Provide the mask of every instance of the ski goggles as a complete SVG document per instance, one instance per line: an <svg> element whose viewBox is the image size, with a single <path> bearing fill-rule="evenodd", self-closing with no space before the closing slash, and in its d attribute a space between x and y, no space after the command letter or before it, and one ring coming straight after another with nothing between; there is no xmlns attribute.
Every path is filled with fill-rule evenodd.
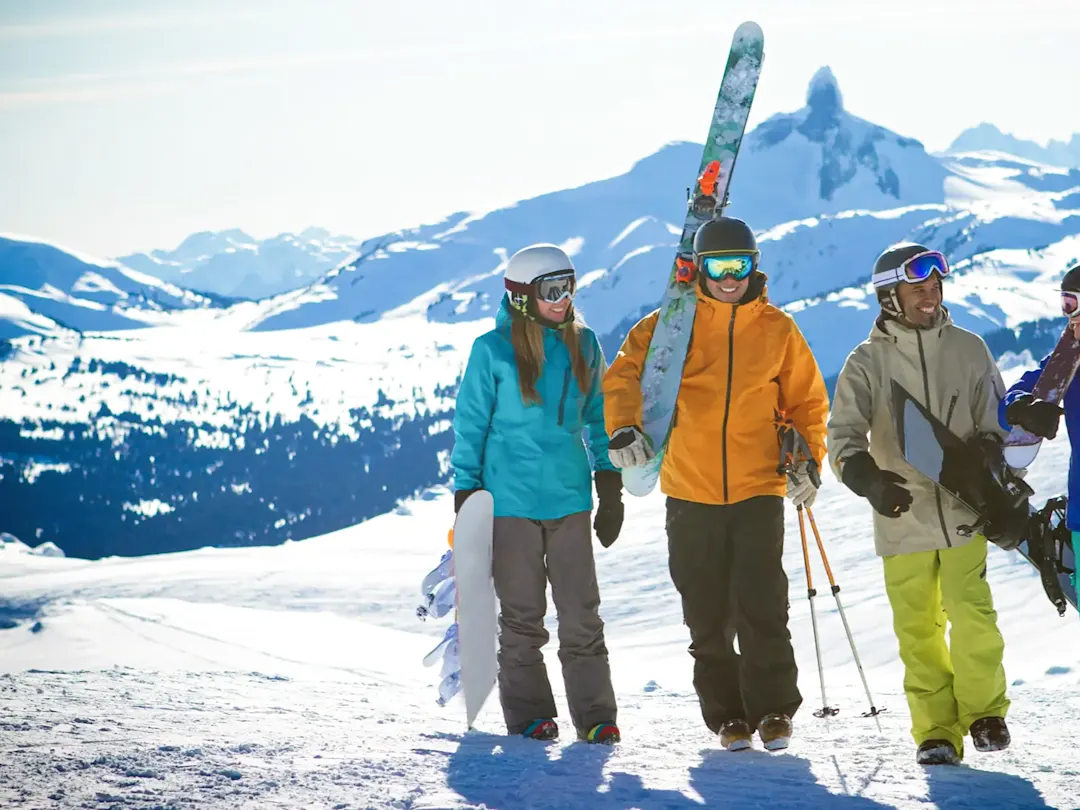
<svg viewBox="0 0 1080 810"><path fill-rule="evenodd" d="M936 271L942 279L949 275L950 269L945 257L940 251L927 251L915 255L903 262L900 267L874 274L872 281L875 287L890 286L899 282L917 283L927 280Z"/></svg>
<svg viewBox="0 0 1080 810"><path fill-rule="evenodd" d="M575 292L575 276L573 272L566 272L542 277L533 282L536 299L552 304L568 299L572 299Z"/></svg>
<svg viewBox="0 0 1080 810"><path fill-rule="evenodd" d="M1076 292L1060 291L1061 308L1062 314L1071 319L1080 316L1080 297Z"/></svg>
<svg viewBox="0 0 1080 810"><path fill-rule="evenodd" d="M572 299L575 293L576 283L574 271L570 270L565 270L542 276L529 283L514 282L507 280L504 285L512 292L532 296L541 301L552 304L568 299Z"/></svg>
<svg viewBox="0 0 1080 810"><path fill-rule="evenodd" d="M754 269L755 257L754 253L727 253L719 254L704 255L699 258L701 268L711 280L718 281L729 275L740 281L747 278Z"/></svg>

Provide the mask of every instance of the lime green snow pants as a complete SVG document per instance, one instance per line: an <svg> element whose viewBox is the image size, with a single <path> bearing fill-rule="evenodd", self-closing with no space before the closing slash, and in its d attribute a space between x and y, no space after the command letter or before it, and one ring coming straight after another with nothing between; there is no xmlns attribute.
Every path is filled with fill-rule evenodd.
<svg viewBox="0 0 1080 810"><path fill-rule="evenodd" d="M962 756L964 737L973 721L990 716L1005 717L1009 705L1003 661L1004 645L986 576L987 540L979 535L961 547L883 557L886 589L893 613L894 629L905 668L904 687L912 722L911 732L917 745L929 739L950 740ZM945 637L946 621L951 624L948 646Z"/></svg>

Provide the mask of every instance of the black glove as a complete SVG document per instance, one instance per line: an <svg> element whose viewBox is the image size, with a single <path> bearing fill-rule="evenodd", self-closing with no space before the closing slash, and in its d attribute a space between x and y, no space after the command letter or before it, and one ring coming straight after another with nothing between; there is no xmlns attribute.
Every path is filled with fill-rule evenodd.
<svg viewBox="0 0 1080 810"><path fill-rule="evenodd" d="M1012 401L1006 408L1005 417L1008 424L1018 426L1035 435L1047 439L1054 439L1058 430L1060 417L1064 411L1060 406L1045 400L1037 399L1032 394L1023 394Z"/></svg>
<svg viewBox="0 0 1080 810"><path fill-rule="evenodd" d="M598 498L598 504L594 518L593 527L597 537L604 548L610 547L619 536L624 518L624 507L622 501L622 481L620 472L609 470L600 470L595 473L594 480Z"/></svg>
<svg viewBox="0 0 1080 810"><path fill-rule="evenodd" d="M1010 477L1003 455L1002 439L995 434L977 434L966 440L966 451L947 453L943 465L942 484L958 494L970 505L976 508L986 520L980 531L988 540L1006 550L1013 550L1026 538L1030 514L1029 497L1034 492L1020 480L1013 480L1007 489L1003 489L1003 482ZM949 482L956 488L945 483L947 469L957 480Z"/></svg>
<svg viewBox="0 0 1080 810"><path fill-rule="evenodd" d="M467 489L465 490L457 490L454 494L454 510L456 515L459 512L461 507L468 498L470 496L478 490L476 489Z"/></svg>
<svg viewBox="0 0 1080 810"><path fill-rule="evenodd" d="M978 505L973 502L971 492L980 492L984 483L983 479L990 474L979 437L974 437L961 448L950 448L944 452L939 482L942 487L958 495L972 505Z"/></svg>
<svg viewBox="0 0 1080 810"><path fill-rule="evenodd" d="M991 514L989 524L983 528L982 532L989 541L1005 550L1014 550L1026 539L1030 539L1029 531L1030 523L1030 510L1028 498L1024 498L1021 503L1015 506L1002 505Z"/></svg>
<svg viewBox="0 0 1080 810"><path fill-rule="evenodd" d="M906 479L893 471L880 469L867 451L861 451L851 456L843 463L842 482L857 495L866 498L877 512L885 517L894 518L909 510L913 500L910 492L899 484L906 483Z"/></svg>

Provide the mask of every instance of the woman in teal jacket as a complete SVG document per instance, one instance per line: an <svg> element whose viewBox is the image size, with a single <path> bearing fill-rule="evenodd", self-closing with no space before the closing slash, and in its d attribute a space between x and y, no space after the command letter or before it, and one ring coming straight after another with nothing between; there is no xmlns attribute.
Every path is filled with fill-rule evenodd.
<svg viewBox="0 0 1080 810"><path fill-rule="evenodd" d="M609 460L601 384L606 364L595 334L576 317L572 304L576 281L574 266L566 253L554 245L540 244L523 248L510 258L504 280L507 289L493 330L475 339L457 397L454 422L455 442L451 460L454 472L455 510L478 488L491 492L494 500L493 577L499 604L499 692L508 732L538 739L557 737L556 709L540 648L549 640L544 625L548 581L558 614L559 654L572 722L580 739L608 743L619 741L616 713L591 543L592 484L594 479L599 502L592 528L605 548L615 541L622 526L621 477Z"/></svg>

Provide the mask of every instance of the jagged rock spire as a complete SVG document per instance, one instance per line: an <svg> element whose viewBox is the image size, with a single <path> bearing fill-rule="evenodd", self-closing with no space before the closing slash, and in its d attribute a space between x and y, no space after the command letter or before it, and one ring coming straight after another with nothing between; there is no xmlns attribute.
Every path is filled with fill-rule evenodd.
<svg viewBox="0 0 1080 810"><path fill-rule="evenodd" d="M836 79L829 66L823 66L815 74L809 84L807 92L807 105L817 114L832 117L843 110L842 96Z"/></svg>

